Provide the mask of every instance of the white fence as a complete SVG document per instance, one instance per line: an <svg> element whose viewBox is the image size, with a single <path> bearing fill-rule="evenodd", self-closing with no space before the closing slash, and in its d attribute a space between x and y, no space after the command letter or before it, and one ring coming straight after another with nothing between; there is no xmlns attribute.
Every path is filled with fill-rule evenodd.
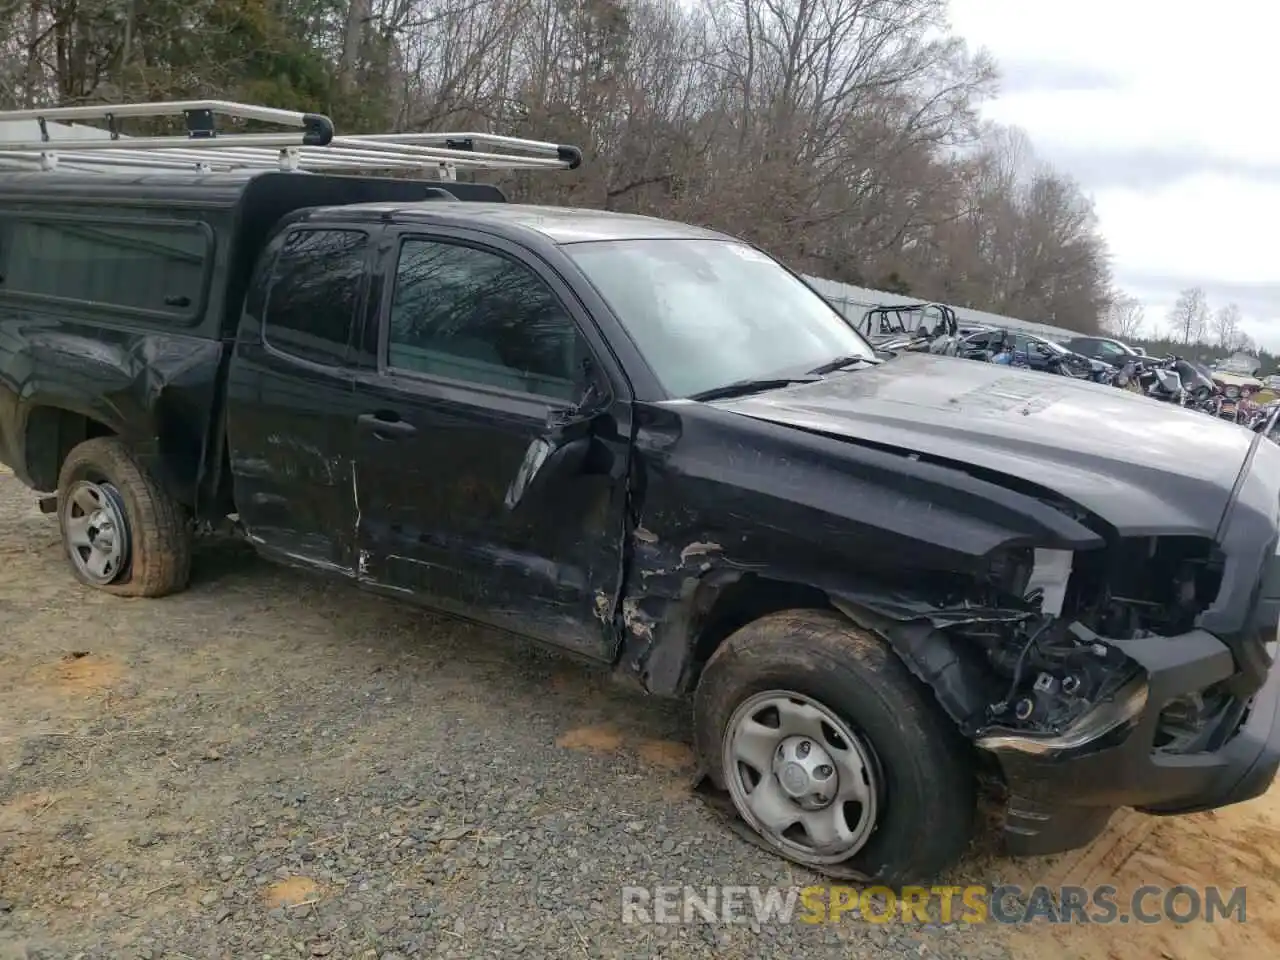
<svg viewBox="0 0 1280 960"><path fill-rule="evenodd" d="M871 307L914 304L922 302L922 298L889 293L804 275L805 279L849 319L857 322ZM963 307L953 307L960 325L966 325L999 327L1056 340L1078 336L1079 332L1040 323L1027 321Z"/></svg>

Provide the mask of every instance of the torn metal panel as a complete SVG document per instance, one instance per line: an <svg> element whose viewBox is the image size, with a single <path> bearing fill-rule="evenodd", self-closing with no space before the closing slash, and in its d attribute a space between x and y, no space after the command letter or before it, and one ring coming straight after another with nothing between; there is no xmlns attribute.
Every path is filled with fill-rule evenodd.
<svg viewBox="0 0 1280 960"><path fill-rule="evenodd" d="M359 489L357 536L365 580L412 591L423 603L465 618L555 644L599 660L613 660L617 644L616 601L621 580L625 479L629 446L613 410L602 401L594 411L548 407L545 400L370 376L355 383L354 402L360 411L379 411L405 427L389 439L367 429L355 431L351 453Z"/></svg>
<svg viewBox="0 0 1280 960"><path fill-rule="evenodd" d="M1020 622L1032 614L1027 609L961 596L945 603L923 597L918 588L922 577L959 587L974 577L990 577L991 556L1041 541L1089 549L1103 544L1100 535L1051 504L941 466L910 463L895 455L738 416L703 405L670 402L647 410L637 440L639 478L629 547L623 623L626 645L620 668L638 676L648 689L671 692L686 687L697 673L697 633L722 590L747 575L843 598L888 619L904 622L926 617L933 627Z"/></svg>
<svg viewBox="0 0 1280 960"><path fill-rule="evenodd" d="M513 509L518 505L528 489L555 449L552 442L549 438L538 436L530 442L520 466L510 484L504 497L504 505L509 509Z"/></svg>
<svg viewBox="0 0 1280 960"><path fill-rule="evenodd" d="M939 628L948 624L944 613L939 621L932 618L942 611L927 609L922 601L915 604L915 612L904 617L905 606L900 603L878 607L874 597L864 594L832 598L832 603L855 624L887 640L915 676L933 690L941 706L962 730L978 723L998 687L973 653L960 648L960 641ZM990 610L993 618L990 622L1013 623L1026 621L1033 615L1025 611L1007 611L1002 615Z"/></svg>
<svg viewBox="0 0 1280 960"><path fill-rule="evenodd" d="M20 312L0 307L0 462L8 463L23 482L44 492L55 488L59 455L91 431L115 433L127 442L144 464L181 502L194 506L198 487L205 473L218 467L203 460L213 419L223 344L188 335L102 327L73 320L62 307L26 304ZM82 418L73 424L68 415Z"/></svg>

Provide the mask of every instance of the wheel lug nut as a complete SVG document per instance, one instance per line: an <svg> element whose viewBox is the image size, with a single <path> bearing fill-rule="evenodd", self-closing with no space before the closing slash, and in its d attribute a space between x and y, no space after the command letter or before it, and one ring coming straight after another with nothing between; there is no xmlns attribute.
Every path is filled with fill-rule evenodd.
<svg viewBox="0 0 1280 960"><path fill-rule="evenodd" d="M810 744L806 741L801 741L797 748L797 755L802 758L806 757L810 752Z"/></svg>
<svg viewBox="0 0 1280 960"><path fill-rule="evenodd" d="M828 765L823 764L817 767L815 771L816 774L819 779L827 779L832 775L833 769Z"/></svg>

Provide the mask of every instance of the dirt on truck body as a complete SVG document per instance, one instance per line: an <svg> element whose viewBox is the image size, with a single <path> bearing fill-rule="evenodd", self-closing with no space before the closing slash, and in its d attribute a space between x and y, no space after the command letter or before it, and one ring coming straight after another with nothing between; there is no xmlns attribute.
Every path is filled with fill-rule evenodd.
<svg viewBox="0 0 1280 960"><path fill-rule="evenodd" d="M575 652L658 696L693 695L699 760L711 783L763 845L831 875L900 879L933 876L958 857L972 836L977 783L994 781L1004 793L1006 845L1012 853L1043 854L1085 845L1121 806L1162 814L1205 810L1261 795L1280 765L1280 669L1273 666L1279 602L1280 449L1245 430L1092 384L912 352L884 358L796 274L751 245L712 231L644 216L512 204L487 185L335 175L322 162L315 173L214 170L154 175L48 172L0 176L0 456L58 518L71 569L84 583L117 595L158 596L185 586L193 534L229 518L263 556ZM569 168L580 159L572 147L534 144ZM297 114L308 150L326 125Z"/></svg>

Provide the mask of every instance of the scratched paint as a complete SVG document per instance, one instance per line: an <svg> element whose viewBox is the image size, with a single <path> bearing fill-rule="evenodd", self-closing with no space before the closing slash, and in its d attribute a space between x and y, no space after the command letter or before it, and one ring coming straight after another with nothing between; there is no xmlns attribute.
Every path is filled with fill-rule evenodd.
<svg viewBox="0 0 1280 960"><path fill-rule="evenodd" d="M688 563L691 557L704 555L724 550L720 544L712 542L696 542L691 543L684 547L680 554L680 560L682 564Z"/></svg>
<svg viewBox="0 0 1280 960"><path fill-rule="evenodd" d="M357 548L357 574L362 577L367 576L370 556L367 551L360 547L362 540L362 518L356 461L352 460L349 467L351 480L353 512L354 516L354 538L353 542Z"/></svg>

